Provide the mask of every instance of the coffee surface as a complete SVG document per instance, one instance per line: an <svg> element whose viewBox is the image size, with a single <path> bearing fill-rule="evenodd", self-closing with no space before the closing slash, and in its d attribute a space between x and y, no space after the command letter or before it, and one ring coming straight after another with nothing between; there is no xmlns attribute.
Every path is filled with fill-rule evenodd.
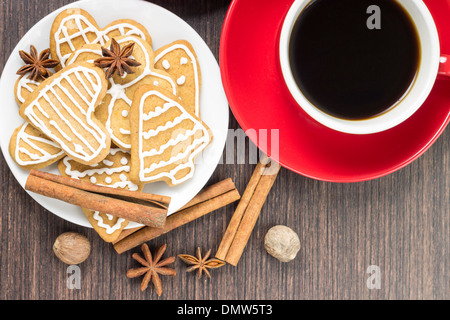
<svg viewBox="0 0 450 320"><path fill-rule="evenodd" d="M290 40L289 57L292 71L298 86L307 99L314 105L326 113L339 118L354 120L371 118L387 110L403 97L413 82L419 66L420 54L420 45L416 28L408 13L394 0L313 0L301 13L294 26ZM372 11L368 13L368 7L374 5L379 8L379 14Z"/></svg>

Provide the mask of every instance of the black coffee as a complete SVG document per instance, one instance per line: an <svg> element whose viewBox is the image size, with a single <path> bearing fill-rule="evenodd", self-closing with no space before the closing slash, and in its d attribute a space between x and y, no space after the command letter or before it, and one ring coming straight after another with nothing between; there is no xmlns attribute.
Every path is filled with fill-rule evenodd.
<svg viewBox="0 0 450 320"><path fill-rule="evenodd" d="M313 0L301 13L294 26L290 41L289 59L294 77L301 91L310 102L324 112L339 118L354 120L367 119L382 113L401 99L414 80L418 67L420 56L419 40L416 28L407 12L394 0ZM367 12L368 6L377 5L380 9L378 17Z"/></svg>

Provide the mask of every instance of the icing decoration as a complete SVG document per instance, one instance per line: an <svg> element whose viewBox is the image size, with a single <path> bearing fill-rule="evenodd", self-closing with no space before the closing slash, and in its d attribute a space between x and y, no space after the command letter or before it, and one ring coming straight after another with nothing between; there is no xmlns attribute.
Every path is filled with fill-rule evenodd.
<svg viewBox="0 0 450 320"><path fill-rule="evenodd" d="M155 58L155 64L167 54L168 54L175 50L183 50L192 62L194 73L194 84L195 90L194 94L195 100L194 112L196 116L200 116L200 81L199 72L198 68L197 61L193 52L185 45L181 43L176 43L171 45L167 48L158 53L158 54ZM180 65L187 64L188 60L183 56L180 60ZM168 60L163 60L162 63L165 68L164 63ZM184 84L185 79L182 83Z"/></svg>
<svg viewBox="0 0 450 320"><path fill-rule="evenodd" d="M105 125L109 132L112 139L116 145L123 149L129 150L131 148L130 137L130 132L129 128L120 128L114 129L113 126L111 117L112 117L116 101L120 100L124 101L128 110L131 107L132 101L126 94L126 90L132 86L137 84L144 80L148 76L156 77L162 79L159 81L165 81L171 89L173 94L177 96L177 85L169 75L157 73L157 70L152 69L153 62L149 53L142 39L134 36L125 37L115 38L118 43L121 44L130 41L135 42L134 53L138 50L142 52L144 57L143 61L139 61L144 67L139 75L131 81L123 83L116 83L113 77L109 78L110 85L106 95L112 96L108 103L107 110L107 117ZM119 136L119 132L123 137ZM73 61L75 60L71 59L69 60Z"/></svg>
<svg viewBox="0 0 450 320"><path fill-rule="evenodd" d="M52 78L51 82L40 88L38 96L27 105L22 105L20 112L27 118L29 122L57 144L67 154L77 159L88 162L94 159L109 146L109 136L93 121L92 116L103 89L103 83L99 74L91 68L84 65L79 65L74 67L63 70ZM66 129L62 129L54 119L59 118ZM90 143L84 136L88 136L94 140L95 144ZM77 85L84 89L78 89ZM48 116L51 111L52 117ZM68 97L68 101L63 100ZM41 103L45 101L45 106Z"/></svg>
<svg viewBox="0 0 450 320"><path fill-rule="evenodd" d="M94 211L93 217L97 222L98 227L103 228L104 228L107 234L111 234L120 229L122 225L122 223L126 221L126 220L122 218L118 218L115 224L111 226L111 225L104 223L103 219L100 215L99 211ZM109 214L105 214L108 219L108 220L112 221L115 217Z"/></svg>
<svg viewBox="0 0 450 320"><path fill-rule="evenodd" d="M139 172L139 180L143 182L150 182L158 180L165 177L169 179L173 185L181 183L192 177L194 173L194 159L210 142L212 138L208 130L202 122L197 118L191 115L177 102L169 98L159 91L151 90L146 92L140 97L139 106L138 140ZM169 154L169 159L156 162L152 157L157 158L169 148L190 140L189 146L181 152L173 154ZM158 118L171 109L176 109L177 117L156 128L144 131L144 124L147 129L153 123L159 123ZM181 123L183 121L188 121L193 124L193 128L189 130L180 130L179 128L171 134L166 134L168 130ZM163 106L156 106L150 111L144 111L152 108L152 105L145 104L146 99L151 96L155 96L164 102ZM160 133L173 138L163 140L163 143L156 144L157 138ZM182 177L176 177L178 172L186 168L190 169L188 173ZM177 163L176 167L167 172L160 172L164 167L173 165ZM147 149L149 144L152 149ZM144 147L144 141L146 141L146 145ZM158 171L161 173L154 173Z"/></svg>
<svg viewBox="0 0 450 320"><path fill-rule="evenodd" d="M102 51L99 49L95 49L83 48L83 47L75 51L73 55L68 57L66 64L67 65L73 64L79 57L81 54L86 53L91 53L102 56ZM95 59L89 59L91 60L86 60L86 62L93 63Z"/></svg>
<svg viewBox="0 0 450 320"><path fill-rule="evenodd" d="M44 136L40 135L40 132L29 124L25 122L19 129L15 143L16 143L14 160L21 166L27 166L45 163L51 160L56 160L64 154L57 144ZM47 145L53 147L54 152L50 152L39 146L41 144ZM25 148L25 145L29 146L32 150Z"/></svg>
<svg viewBox="0 0 450 320"><path fill-rule="evenodd" d="M90 166L85 166L90 168L82 171L74 170L71 165L69 161L74 161L69 157L64 157L62 160L65 166L65 174L73 178L78 179L89 177L89 178L95 175L101 175L105 174L110 176L116 173L128 173L130 170L130 166L126 164L121 166L115 167L111 167L115 164L112 161L102 162L106 167L100 167L96 166L97 168ZM139 187L128 179L124 181L122 180L112 185L113 186L109 185L109 187L120 188L126 188L133 191L137 191ZM110 148L110 155L114 155L118 152L128 153L127 152L118 148Z"/></svg>
<svg viewBox="0 0 450 320"><path fill-rule="evenodd" d="M98 44L103 45L110 40L109 34L110 32L119 31L120 35L135 35L140 37L145 40L147 40L143 31L132 24L124 22L124 23L113 24L105 29L101 30L96 26L84 15L80 13L76 13L65 17L60 23L58 30L54 34L54 38L56 46L56 55L60 62L63 69L67 64L67 60L72 53L78 49L73 44L72 40L76 38L82 37L86 45L87 44ZM68 45L71 51L68 53L63 55L61 52L61 46L65 44ZM69 35L68 29L68 25L72 31L74 29L77 31Z"/></svg>
<svg viewBox="0 0 450 320"><path fill-rule="evenodd" d="M21 103L24 103L26 98L22 96L22 89L23 89L27 90L30 94L31 93L35 90L29 85L37 86L41 85L39 84L41 83L30 79L29 80L27 76L23 76L18 80L16 92L16 96L17 100Z"/></svg>
<svg viewBox="0 0 450 320"><path fill-rule="evenodd" d="M163 60L162 65L166 70L170 68L170 62L169 64L168 60Z"/></svg>
<svg viewBox="0 0 450 320"><path fill-rule="evenodd" d="M182 85L184 84L186 80L185 76L182 76L177 79L177 83L178 85Z"/></svg>
<svg viewBox="0 0 450 320"><path fill-rule="evenodd" d="M106 159L102 161L105 165L110 166L111 166L115 163L109 160Z"/></svg>

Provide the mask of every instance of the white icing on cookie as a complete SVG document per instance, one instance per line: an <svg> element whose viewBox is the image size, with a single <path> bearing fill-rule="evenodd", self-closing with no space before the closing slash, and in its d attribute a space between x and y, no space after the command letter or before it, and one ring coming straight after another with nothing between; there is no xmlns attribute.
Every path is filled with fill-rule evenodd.
<svg viewBox="0 0 450 320"><path fill-rule="evenodd" d="M192 62L194 72L195 100L195 115L198 116L200 115L200 83L199 72L196 59L194 53L186 46L182 44L174 44L159 53L155 58L155 64L167 54L175 50L179 49L183 50ZM180 58L180 65L187 63L187 58ZM163 60L163 67L166 60Z"/></svg>
<svg viewBox="0 0 450 320"><path fill-rule="evenodd" d="M76 159L81 159L85 161L90 161L100 154L107 146L107 136L93 120L92 116L96 106L95 104L102 90L102 83L99 74L90 68L81 65L63 72L49 84L40 90L38 95L24 110L24 114L33 126L37 128L43 133L58 144L66 153ZM45 111L41 103L44 99L46 102L47 108L55 114L51 118ZM97 145L92 145L84 135L88 133ZM59 119L64 126L64 130L54 119ZM70 136L78 138L79 142L75 143ZM73 91L71 92L65 87L68 83ZM75 76L77 84L75 84L71 76ZM72 110L71 103L76 109L76 111ZM64 92L62 96L56 90ZM84 94L77 86L84 89ZM60 134L54 134L55 129ZM79 131L84 129L84 134ZM65 98L69 100L66 103Z"/></svg>
<svg viewBox="0 0 450 320"><path fill-rule="evenodd" d="M15 160L19 165L24 166L34 165L46 162L57 158L63 154L64 152L60 149L58 145L49 139L46 138L28 134L26 131L27 127L32 125L24 123L21 127L17 135L16 141L15 154ZM55 153L50 153L41 147L40 148L36 142L39 142L51 146L60 150L59 152ZM25 144L33 149L31 150L22 146L21 145ZM23 155L27 155L31 160L24 159Z"/></svg>
<svg viewBox="0 0 450 320"><path fill-rule="evenodd" d="M167 81L171 84L173 94L176 96L177 86L170 77L155 72L151 70L151 64L150 57L143 43L142 39L134 37L125 37L118 40L119 44L129 41L133 41L141 50L144 54L144 60L142 64L146 64L142 73L136 79L124 84L115 84L113 78L110 78L111 88L106 92L112 96L111 100L108 106L108 117L106 123L106 125L114 142L120 147L124 149L131 149L131 144L124 141L116 136L111 126L111 119L115 102L120 99L126 102L129 107L131 107L132 102L126 95L125 90L129 87L137 83L147 76L153 76L158 77ZM120 128L119 131L122 135L130 136L130 131L126 129Z"/></svg>
<svg viewBox="0 0 450 320"><path fill-rule="evenodd" d="M107 165L105 166L110 166L114 165L114 162L106 159L105 159L101 162L103 162L103 164Z"/></svg>
<svg viewBox="0 0 450 320"><path fill-rule="evenodd" d="M82 48L74 52L73 56L68 60L67 59L66 65L69 65L75 62L80 55L84 53L92 53L97 55L102 56L102 51L100 50L84 48ZM86 62L93 63L97 59L92 59L90 60L86 60Z"/></svg>
<svg viewBox="0 0 450 320"><path fill-rule="evenodd" d="M164 69L168 70L170 68L170 64L168 60L163 60L162 65L164 68Z"/></svg>
<svg viewBox="0 0 450 320"><path fill-rule="evenodd" d="M186 79L187 78L183 75L181 76L177 79L177 84L179 85L183 85L185 83Z"/></svg>
<svg viewBox="0 0 450 320"><path fill-rule="evenodd" d="M120 229L125 219L121 218L118 218L116 223L112 226L104 222L103 218L100 215L99 211L94 211L93 217L97 222L98 227L100 227L104 229L107 234L111 234ZM115 217L109 214L105 214L109 220L111 220Z"/></svg>
<svg viewBox="0 0 450 320"><path fill-rule="evenodd" d="M61 64L62 69L67 65L66 61L73 52L80 48L75 48L72 40L81 36L86 44L97 43L103 45L110 40L107 34L118 29L120 35L136 35L146 40L145 35L140 29L129 23L122 23L113 25L103 30L100 30L89 21L87 17L79 13L75 13L64 18L61 22L58 29L54 34L54 38L56 45L56 51L57 57ZM61 46L66 43L70 48L72 52L66 54L63 56L61 52ZM70 35L69 36L67 25L69 24L77 27L78 31ZM90 41L87 36L90 33L95 33L96 37L94 40ZM127 31L124 29L130 29Z"/></svg>
<svg viewBox="0 0 450 320"><path fill-rule="evenodd" d="M22 95L22 89L24 89L31 93L35 90L29 85L32 84L36 86L38 86L41 84L38 82L30 79L29 80L27 76L22 76L19 80L17 86L16 96L19 102L21 103L25 102L25 98Z"/></svg>
<svg viewBox="0 0 450 320"><path fill-rule="evenodd" d="M128 150L131 148L131 144L127 141L130 134L130 130L123 128L114 131L112 127L112 117L114 106L117 100L123 100L131 108L132 101L125 93L126 89L142 80L147 76L154 76L166 81L171 85L173 94L177 96L177 85L171 77L161 74L151 70L151 65L150 56L146 49L144 42L142 39L134 37L125 37L121 39L116 39L119 44L130 41L135 42L135 50L137 46L143 53L144 57L144 61L140 61L145 67L141 74L132 81L122 84L116 84L113 77L109 78L110 87L107 91L107 95L111 95L111 99L108 105L108 116L105 125L113 141L120 147ZM125 112L129 110L123 110L121 114L125 118ZM79 56L78 51L86 50L82 48L74 53ZM69 62L71 63L77 60L71 58ZM127 137L120 137L117 133L118 133ZM160 84L156 79L154 82L155 86L156 83ZM101 57L101 51L96 53ZM89 52L88 49L84 52Z"/></svg>
<svg viewBox="0 0 450 320"><path fill-rule="evenodd" d="M114 167L110 166L97 168L90 166L85 166L91 168L82 171L74 170L71 165L70 161L74 161L69 157L64 157L62 160L65 166L65 174L73 178L78 179L83 178L87 176L91 177L95 175L101 175L105 174L110 176L116 173L127 173L130 171L130 167L128 164L120 166ZM138 186L130 181L128 180L126 181L121 181L117 182L109 187L120 188L127 188L130 190L134 191L138 190ZM118 152L128 153L127 152L118 148L111 148L110 151L110 155L114 155Z"/></svg>
<svg viewBox="0 0 450 320"><path fill-rule="evenodd" d="M158 91L150 90L142 95L139 105L139 142L138 146L139 164L139 175L140 181L148 182L158 180L163 177L167 177L171 180L172 184L178 184L192 177L194 173L194 158L209 144L211 137L206 127L198 120L191 115L177 102L170 99ZM148 150L148 145L144 147L144 141L156 136L160 133L172 128L184 120L188 120L194 123L194 127L190 130L186 130L175 137L160 145L156 145ZM178 109L181 115L155 129L144 131L143 129L145 121L151 121L166 112L172 108ZM150 160L151 166L144 160L161 154L168 148L176 145L189 139L193 139L183 152L178 153L171 155L170 160L164 161L154 162ZM144 103L146 99L154 95L167 102L162 107L158 106L152 111L144 113ZM175 164L188 157L187 162L179 164L173 169L168 172L162 172L158 174L151 174L155 171L169 165ZM189 173L181 178L175 178L177 172L186 168L190 168ZM200 130L202 134L200 138L194 138Z"/></svg>

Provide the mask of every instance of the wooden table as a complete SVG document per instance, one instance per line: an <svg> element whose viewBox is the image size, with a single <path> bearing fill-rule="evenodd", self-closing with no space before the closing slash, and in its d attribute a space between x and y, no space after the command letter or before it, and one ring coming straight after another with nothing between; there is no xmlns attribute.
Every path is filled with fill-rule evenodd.
<svg viewBox="0 0 450 320"><path fill-rule="evenodd" d="M450 299L450 132L448 128L434 145L414 163L395 173L373 181L350 184L338 184L315 181L301 176L282 168L266 203L238 267L228 266L212 271L212 281L197 280L194 274L185 273L185 264L178 258L174 266L178 273L176 278L163 278L164 293L160 299ZM27 195L14 178L3 157L0 158L0 170L2 191L0 195L0 231L0 299L158 299L157 295L150 289L143 293L139 291L140 279L126 279L126 270L138 265L131 257L132 250L121 255L116 254L111 245L102 241L93 230L69 223L45 210ZM1 39L0 64L2 69L16 44L35 23L52 11L70 2L70 0L1 0L0 5L0 35ZM237 203L235 203L149 242L152 249L163 243L168 243L167 254L194 253L197 246L216 251ZM155 2L185 19L205 40L218 59L220 35L229 0L160 0ZM88 260L81 264L81 289L68 289L66 283L68 278L67 267L56 258L52 251L53 242L59 234L67 231L77 231L87 236L92 244L92 253ZM268 255L263 248L264 236L269 228L277 224L287 225L297 232L301 240L302 248L295 260L288 263L282 263ZM218 167L208 184L231 177L242 194L255 165L231 165L223 164ZM370 275L366 271L372 264L380 267L381 289L368 289L366 282ZM229 128L240 128L235 119L231 116Z"/></svg>

